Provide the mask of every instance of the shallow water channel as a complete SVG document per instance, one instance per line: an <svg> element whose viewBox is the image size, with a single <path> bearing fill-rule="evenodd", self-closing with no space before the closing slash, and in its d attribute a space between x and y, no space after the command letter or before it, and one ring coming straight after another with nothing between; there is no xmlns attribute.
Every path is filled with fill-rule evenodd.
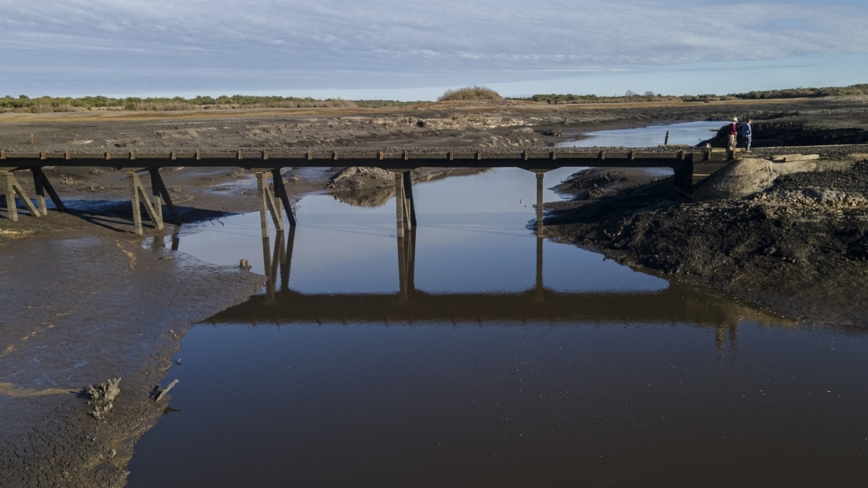
<svg viewBox="0 0 868 488"><path fill-rule="evenodd" d="M868 378L868 336L861 331L799 325L724 297L629 269L589 251L537 239L527 227L534 214L535 176L522 170L508 169L414 185L419 226L403 240L395 237L394 199L374 208L349 206L325 194L302 198L297 229L261 241L258 214L237 215L188 229L180 238L178 249L211 263L234 264L249 258L255 272L274 276L273 284L251 299L191 328L164 383L179 379L165 417L136 444L129 480L130 487L329 486L379 487L394 486L859 486L868 474ZM545 186L553 186L574 171L566 169L546 174Z"/></svg>

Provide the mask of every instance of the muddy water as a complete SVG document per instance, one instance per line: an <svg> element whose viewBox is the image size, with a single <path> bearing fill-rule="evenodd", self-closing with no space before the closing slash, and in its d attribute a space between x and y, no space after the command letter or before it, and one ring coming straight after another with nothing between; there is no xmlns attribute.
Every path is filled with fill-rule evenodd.
<svg viewBox="0 0 868 488"><path fill-rule="evenodd" d="M256 213L205 224L180 236L179 249L216 264L234 264L247 257L257 272L271 274L274 284L246 303L233 307L192 328L164 382L180 379L164 418L137 443L128 486L358 486L860 486L868 472L868 377L868 337L863 332L797 325L732 300L625 268L588 251L538 240L526 227L533 214L535 175L519 170L498 171L415 186L419 227L405 239L395 239L393 200L379 208L350 207L322 194L303 198L296 231L276 234L263 247ZM546 174L546 186L553 186L572 171Z"/></svg>

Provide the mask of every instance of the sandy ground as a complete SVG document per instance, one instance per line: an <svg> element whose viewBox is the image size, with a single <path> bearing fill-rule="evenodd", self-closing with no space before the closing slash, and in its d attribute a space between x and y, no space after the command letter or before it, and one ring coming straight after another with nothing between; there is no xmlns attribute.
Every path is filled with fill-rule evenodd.
<svg viewBox="0 0 868 488"><path fill-rule="evenodd" d="M72 211L35 219L22 212L20 222L10 222L0 201L0 434L0 486L123 486L135 441L167 411L168 398L156 403L150 396L152 386L172 380L163 376L187 327L261 290L264 278L239 269L210 266L163 246L176 228L171 224L161 233L146 224L146 238L133 236L127 183L124 172L92 168L48 168L46 173ZM149 149L189 150L209 148L330 147L493 147L544 146L594 130L640 126L663 122L754 117L756 147L788 141L865 142L868 106L863 99L839 99L668 105L552 106L504 102L472 105L428 104L401 110L280 110L162 113L0 114L0 148L10 151L122 151ZM693 202L671 196L669 181L591 175L592 183L577 181L571 190L580 198L554 210L551 230L557 238L601 251L621 261L735 293L754 302L776 306L787 297L757 298L758 274L764 268L775 281L788 283L787 292L865 302L865 289L856 279L864 274L864 206L837 209L805 192L819 186L863 196L863 186L846 187L850 173L825 181L780 180L765 199ZM163 178L186 223L257 209L252 173L242 169L163 169ZM339 199L358 205L380 204L392 195L387 175L358 170L285 168L284 179L292 199L311 191L335 191ZM101 421L90 416L84 387L118 377L123 378L114 409ZM829 320L856 323L867 315L857 304ZM707 246L707 241L732 233L732 248ZM848 278L831 288L816 277L839 274ZM459 173L415 171L416 181ZM815 239L806 247L797 245L807 235L830 235L839 241ZM809 307L793 315L817 318L823 313ZM28 172L15 173L27 190L33 189ZM684 234L697 226L709 227L708 234ZM790 202L799 195L818 203Z"/></svg>

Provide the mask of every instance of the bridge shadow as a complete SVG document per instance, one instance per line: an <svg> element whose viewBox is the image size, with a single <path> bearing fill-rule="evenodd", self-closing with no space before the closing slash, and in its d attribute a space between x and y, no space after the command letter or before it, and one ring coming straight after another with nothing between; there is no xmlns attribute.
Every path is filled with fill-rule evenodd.
<svg viewBox="0 0 868 488"><path fill-rule="evenodd" d="M702 289L674 282L662 291L626 293L602 292L566 292L549 289L544 285L543 263L543 238L537 238L535 285L523 291L500 293L433 293L417 289L415 283L416 233L413 229L397 240L399 291L390 293L329 293L315 294L299 292L289 287L296 227L289 227L288 232L277 232L273 248L269 238L264 238L262 248L267 278L265 293L215 315L205 322L216 324L274 325L347 323L404 326L420 324L460 324L510 326L564 326L625 324L690 325L715 328L718 347L722 349L727 337L734 346L737 341L739 324L743 319L771 325L789 325L788 321L760 309Z"/></svg>
<svg viewBox="0 0 868 488"><path fill-rule="evenodd" d="M129 201L119 200L90 200L81 199L67 201L65 213L89 223L114 232L129 233L133 222L133 213ZM183 223L190 223L217 219L233 214L222 211L210 210L193 207L175 206ZM5 199L0 198L0 218L8 219L8 210ZM49 201L46 206L49 211L57 211L56 207ZM146 212L143 212L142 218L145 223L153 224L149 219ZM27 211L23 205L15 205L20 210ZM164 215L168 215L168 209L165 205L163 209Z"/></svg>

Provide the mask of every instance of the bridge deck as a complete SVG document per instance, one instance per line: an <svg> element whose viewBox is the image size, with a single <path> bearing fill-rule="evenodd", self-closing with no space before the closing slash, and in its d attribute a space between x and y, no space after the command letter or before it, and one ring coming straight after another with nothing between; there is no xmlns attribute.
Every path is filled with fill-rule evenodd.
<svg viewBox="0 0 868 488"><path fill-rule="evenodd" d="M293 151L289 150L216 150L93 152L8 152L0 149L0 165L22 168L49 166L95 166L129 168L169 167L173 166L204 167L226 166L237 167L290 167L376 166L385 169L410 169L420 167L528 167L542 169L553 169L566 166L665 167L676 167L687 159L712 160L727 160L731 156L724 150L649 148L543 148L521 148L513 150L483 149L466 149L440 150L425 148L411 148L404 150L346 150L342 149Z"/></svg>
<svg viewBox="0 0 868 488"><path fill-rule="evenodd" d="M295 222L280 173L283 167L341 167L360 166L377 167L404 175L396 179L396 219L400 222L398 236L404 235L401 227L411 228L415 223L415 210L410 183L409 170L422 167L446 168L515 167L537 172L537 214L538 232L542 232L542 173L562 167L671 168L674 173L673 183L676 189L688 195L705 179L731 162L742 157L742 149L731 151L723 149L659 146L655 148L594 147L544 148L535 147L508 149L486 148L428 148L368 149L332 148L284 148L179 150L175 151L157 150L86 152L77 150L24 152L0 150L0 174L3 178L8 209L12 220L17 220L16 195L20 197L32 215L38 217L46 213L45 196L46 190L58 209L63 210L63 204L42 170L46 167L76 166L126 168L130 169L131 192L137 233L142 234L139 213L139 196L158 228L162 228L161 206L164 202L178 223L177 213L158 171L164 167L239 167L258 170L263 231L267 232L265 213L270 210L278 228L282 230L281 215L284 210L293 226ZM763 155L829 151L833 153L865 151L864 146L810 146L758 149ZM11 171L28 170L33 172L39 209L34 206L26 192L16 181ZM149 170L155 199L152 207L136 174L136 170ZM266 170L271 171L274 191L265 188L264 176Z"/></svg>

